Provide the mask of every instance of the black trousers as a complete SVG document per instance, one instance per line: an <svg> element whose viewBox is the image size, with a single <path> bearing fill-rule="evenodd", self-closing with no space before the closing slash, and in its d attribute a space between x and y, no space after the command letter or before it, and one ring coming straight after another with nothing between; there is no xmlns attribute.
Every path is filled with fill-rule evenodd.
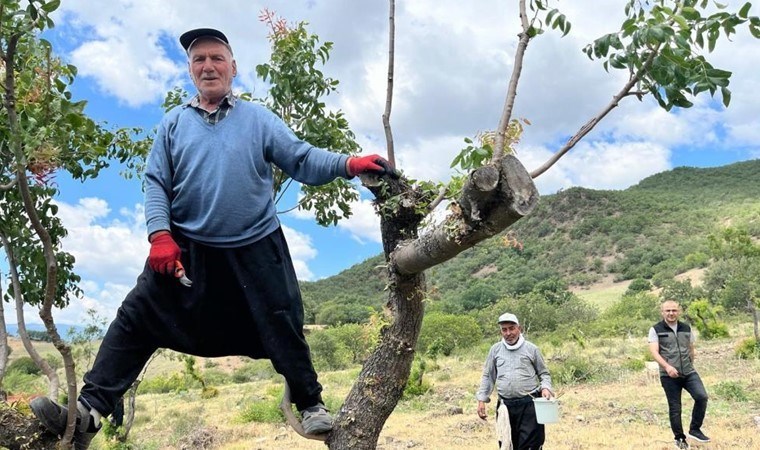
<svg viewBox="0 0 760 450"><path fill-rule="evenodd" d="M507 406L511 431L511 440L515 450L540 450L545 442L545 426L537 422L534 404L532 400L532 396L526 396L525 398L516 400L504 399L500 398L497 404L497 411L501 402Z"/></svg>
<svg viewBox="0 0 760 450"><path fill-rule="evenodd" d="M689 431L699 431L703 423L706 412L708 399L708 395L701 379L696 371L690 374L673 378L666 376L661 378L661 384L665 392L668 404L670 425L676 439L685 438L681 417L682 411L682 404L681 399L683 390L685 390L690 394L694 401L694 406L692 412Z"/></svg>
<svg viewBox="0 0 760 450"><path fill-rule="evenodd" d="M255 243L237 248L223 248L209 247L185 238L175 231L173 237L182 250L182 261L188 276L193 282L192 287L182 286L175 277L155 273L146 265L135 286L122 303L103 340L92 368L84 377L85 384L79 399L105 416L112 413L117 403L135 380L152 354L160 347L202 357L239 355L259 359L270 359L276 371L284 376L291 390L291 399L300 411L321 402L321 390L303 332L303 305L292 261L282 231L278 229Z"/></svg>

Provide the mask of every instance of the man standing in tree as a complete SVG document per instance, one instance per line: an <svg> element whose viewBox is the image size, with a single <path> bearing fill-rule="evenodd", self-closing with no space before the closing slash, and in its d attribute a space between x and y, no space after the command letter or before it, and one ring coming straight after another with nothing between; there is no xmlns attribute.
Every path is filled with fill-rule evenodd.
<svg viewBox="0 0 760 450"><path fill-rule="evenodd" d="M232 82L238 71L227 37L219 30L205 28L187 31L179 39L188 56L188 70L199 93L187 103L168 112L160 124L148 159L145 177L145 210L150 252L144 271L122 304L103 341L91 371L86 374L78 402L77 423L73 439L75 450L86 450L100 427L100 418L110 415L152 354L160 347L203 357L237 355L270 359L275 369L284 376L301 416L305 434L328 433L333 422L322 401L321 390L303 332L303 305L291 257L278 220L273 199L273 163L296 181L311 185L323 185L338 177L350 178L363 173L396 175L389 163L379 156L351 157L315 147L298 139L281 119L261 105L240 100L232 92ZM35 415L51 431L61 436L65 429L67 409L42 396L30 404Z"/></svg>
<svg viewBox="0 0 760 450"><path fill-rule="evenodd" d="M497 421L501 404L506 406L510 426L512 447L516 450L540 450L545 442L545 426L537 422L533 399L539 396L548 399L553 398L551 378L538 347L524 338L517 317L510 313L504 313L498 319L502 340L492 346L486 359L482 375L481 384L476 396L478 403L477 412L480 419L486 419L486 403L490 402L490 396L495 384L499 399L497 403ZM503 448L504 441L499 441L499 449ZM501 439L509 439L508 435Z"/></svg>
<svg viewBox="0 0 760 450"><path fill-rule="evenodd" d="M652 355L660 366L660 380L668 402L670 424L673 432L677 448L682 449L690 448L682 427L681 412L681 396L684 389L689 393L695 402L693 408L688 437L702 443L711 441L701 430L707 407L708 396L701 379L694 367L695 351L694 346L695 336L689 325L678 320L681 312L680 306L676 301L668 300L661 304L661 313L663 320L654 325L649 332L649 348Z"/></svg>

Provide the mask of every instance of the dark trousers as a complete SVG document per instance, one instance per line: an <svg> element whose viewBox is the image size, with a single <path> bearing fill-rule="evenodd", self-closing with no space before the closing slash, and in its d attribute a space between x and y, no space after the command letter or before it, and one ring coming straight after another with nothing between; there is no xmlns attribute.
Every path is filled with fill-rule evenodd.
<svg viewBox="0 0 760 450"><path fill-rule="evenodd" d="M511 438L514 450L540 450L544 444L545 438L545 426L537 422L534 404L531 396L518 400L500 399L497 404L497 411L501 402L507 406L511 431Z"/></svg>
<svg viewBox="0 0 760 450"><path fill-rule="evenodd" d="M682 390L686 390L690 394L694 401L689 431L695 430L700 430L706 413L708 398L704 385L697 372L692 372L691 374L677 378L665 377L661 377L661 383L666 395L669 411L670 425L676 439L685 438L681 417L682 407L681 400Z"/></svg>
<svg viewBox="0 0 760 450"><path fill-rule="evenodd" d="M240 355L260 359L270 359L276 371L284 376L291 390L291 399L300 411L321 402L321 391L303 332L303 304L287 244L280 228L255 243L237 248L223 248L209 247L187 239L175 231L172 235L182 251L182 261L188 276L193 282L192 287L182 286L175 277L155 273L146 265L135 286L122 303L103 340L92 368L85 376L80 399L106 416L114 411L116 404L136 379L151 355L160 347L202 357Z"/></svg>

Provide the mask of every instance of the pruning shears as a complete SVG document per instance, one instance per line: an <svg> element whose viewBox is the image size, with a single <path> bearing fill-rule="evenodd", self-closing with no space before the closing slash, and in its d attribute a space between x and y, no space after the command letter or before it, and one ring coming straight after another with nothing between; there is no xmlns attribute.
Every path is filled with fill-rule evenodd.
<svg viewBox="0 0 760 450"><path fill-rule="evenodd" d="M175 266L174 275L184 287L192 287L192 282L186 275L185 269L180 261L176 259Z"/></svg>

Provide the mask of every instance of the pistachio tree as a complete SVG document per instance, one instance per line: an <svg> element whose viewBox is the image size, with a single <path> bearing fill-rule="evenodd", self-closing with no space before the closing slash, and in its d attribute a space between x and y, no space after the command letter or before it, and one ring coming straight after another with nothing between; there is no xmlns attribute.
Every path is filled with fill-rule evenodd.
<svg viewBox="0 0 760 450"><path fill-rule="evenodd" d="M76 68L61 61L54 53L51 44L40 36L43 31L53 26L50 14L58 8L61 0L1 0L0 5L0 90L3 99L0 114L0 238L9 267L10 285L2 300L14 300L22 339L28 352L50 380L50 396L57 398L59 394L57 374L36 352L24 332L23 305L36 306L49 335L63 359L69 410L76 411L77 383L71 350L58 333L52 314L52 307L63 308L81 293L77 285L79 278L74 271L74 257L61 249L61 240L67 232L57 215L57 208L53 200L58 193L55 175L65 170L74 180L84 181L97 177L101 170L116 162L122 162L128 171L141 165L147 150L147 142L136 138L141 131L137 129L108 129L84 114L85 101L75 101L69 89L76 76ZM61 441L63 447L69 447L76 416L70 413L66 431ZM15 445L22 441L17 434ZM12 449L10 443L0 442Z"/></svg>

